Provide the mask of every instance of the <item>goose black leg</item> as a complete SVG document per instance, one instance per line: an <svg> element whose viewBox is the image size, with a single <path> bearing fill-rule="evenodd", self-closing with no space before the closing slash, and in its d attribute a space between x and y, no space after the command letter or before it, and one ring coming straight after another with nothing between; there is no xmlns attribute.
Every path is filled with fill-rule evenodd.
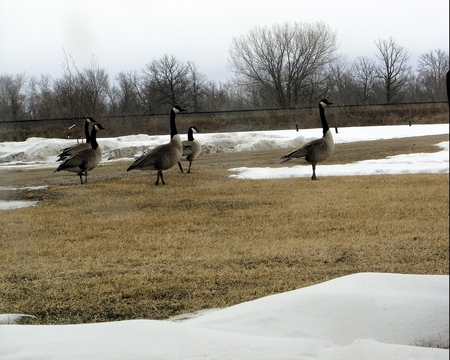
<svg viewBox="0 0 450 360"><path fill-rule="evenodd" d="M161 178L162 185L165 185L166 184L163 178L163 175L161 170L158 170L157 181L156 180L155 185L159 185L159 179Z"/></svg>
<svg viewBox="0 0 450 360"><path fill-rule="evenodd" d="M312 166L313 170L313 174L311 178L313 180L317 180L316 174L315 171L316 165L313 164Z"/></svg>
<svg viewBox="0 0 450 360"><path fill-rule="evenodd" d="M184 173L182 166L180 162L178 162L178 165L181 172Z"/></svg>

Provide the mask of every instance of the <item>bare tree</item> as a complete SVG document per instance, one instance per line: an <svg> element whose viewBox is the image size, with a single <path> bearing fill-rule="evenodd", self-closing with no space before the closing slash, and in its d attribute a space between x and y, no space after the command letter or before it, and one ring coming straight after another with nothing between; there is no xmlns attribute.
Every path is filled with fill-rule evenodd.
<svg viewBox="0 0 450 360"><path fill-rule="evenodd" d="M446 74L449 69L449 60L448 53L439 49L437 50L422 54L419 59L418 72L418 80L427 101L436 101L445 99L446 85Z"/></svg>
<svg viewBox="0 0 450 360"><path fill-rule="evenodd" d="M317 71L312 75L306 78L305 81L303 100L304 105L312 106L316 103L317 99L323 98L327 96L332 90L333 86L329 71L325 67L319 71Z"/></svg>
<svg viewBox="0 0 450 360"><path fill-rule="evenodd" d="M229 62L231 70L236 74L238 82L249 89L258 89L266 105L287 108L297 105L303 101L310 90L306 89L310 83L308 79L314 75L335 59L336 43L336 35L329 27L322 23L308 24L293 23L295 24L284 23L283 25L274 24L272 28L263 28L257 27L250 31L248 35L232 39Z"/></svg>
<svg viewBox="0 0 450 360"><path fill-rule="evenodd" d="M79 74L80 72L76 66L72 56L63 49L63 62L62 66L63 70L63 74L62 78L55 80L54 85L55 98L57 103L59 113L63 116L74 118L84 115L81 108L82 100L82 93L80 85Z"/></svg>
<svg viewBox="0 0 450 360"><path fill-rule="evenodd" d="M92 56L90 65L81 70L77 66L71 55L64 52L63 67L64 73L62 78L55 81L54 86L55 97L58 105L60 114L71 118L90 116L98 116L106 112L110 95L109 77L105 70L100 68L94 56Z"/></svg>
<svg viewBox="0 0 450 360"><path fill-rule="evenodd" d="M205 75L199 72L198 67L194 62L188 62L188 72L187 76L188 84L188 89L190 97L190 101L185 106L189 105L194 112L200 111L204 107L205 91L205 86L207 79Z"/></svg>
<svg viewBox="0 0 450 360"><path fill-rule="evenodd" d="M27 106L27 113L31 119L36 119L39 117L39 113L41 93L38 79L32 75L29 79L28 83L27 102L26 100Z"/></svg>
<svg viewBox="0 0 450 360"><path fill-rule="evenodd" d="M99 65L94 56L93 56L89 67L84 68L82 72L78 74L78 79L82 94L83 103L82 108L86 115L97 116L106 111L107 107L107 99L110 89L108 75L105 70L100 68Z"/></svg>
<svg viewBox="0 0 450 360"><path fill-rule="evenodd" d="M53 79L48 75L41 75L39 82L38 80L39 94L39 104L38 113L40 118L49 118L58 116L56 104L55 95L53 87Z"/></svg>
<svg viewBox="0 0 450 360"><path fill-rule="evenodd" d="M353 101L355 90L355 83L350 71L351 67L347 58L345 57L341 57L329 66L328 74L328 78L330 83L329 88L330 88L329 93L330 93L329 97L336 103L342 104L349 104L353 103Z"/></svg>
<svg viewBox="0 0 450 360"><path fill-rule="evenodd" d="M189 65L178 60L172 55L164 55L161 59L152 61L151 63L146 66L146 70L144 70L144 82L147 88L152 88L157 92L159 102L167 105L182 104L186 102L188 94L188 81Z"/></svg>
<svg viewBox="0 0 450 360"><path fill-rule="evenodd" d="M159 94L156 90L155 84L151 80L148 76L144 74L144 76L134 76L131 78L138 96L140 105L143 108L145 112L151 113L157 111L159 106L159 99L158 101Z"/></svg>
<svg viewBox="0 0 450 360"><path fill-rule="evenodd" d="M391 38L388 40L379 40L375 42L380 54L375 54L381 64L376 68L377 74L384 86L386 103L389 104L399 102L401 99L401 93L408 78L408 73L410 70L408 63L410 55L406 49L396 44L394 40Z"/></svg>
<svg viewBox="0 0 450 360"><path fill-rule="evenodd" d="M118 111L122 114L131 114L136 112L140 112L139 88L136 86L138 83L138 77L136 72L130 72L125 73L123 72L119 72L115 79L118 85L113 88L115 103L117 105Z"/></svg>
<svg viewBox="0 0 450 360"><path fill-rule="evenodd" d="M238 108L236 103L232 101L232 85L230 84L213 81L207 81L205 85L205 110L214 110L218 111L234 109L238 109ZM233 102L233 106L231 103Z"/></svg>
<svg viewBox="0 0 450 360"><path fill-rule="evenodd" d="M10 119L18 120L19 116L24 116L25 112L26 88L27 77L24 73L13 76L14 75L4 75L0 76L0 107L5 109L0 116L4 117L6 121Z"/></svg>
<svg viewBox="0 0 450 360"><path fill-rule="evenodd" d="M357 99L365 105L369 103L374 97L374 91L377 80L377 76L375 63L367 57L363 56L358 56L352 66L353 81L354 80L356 84L356 90L355 88Z"/></svg>

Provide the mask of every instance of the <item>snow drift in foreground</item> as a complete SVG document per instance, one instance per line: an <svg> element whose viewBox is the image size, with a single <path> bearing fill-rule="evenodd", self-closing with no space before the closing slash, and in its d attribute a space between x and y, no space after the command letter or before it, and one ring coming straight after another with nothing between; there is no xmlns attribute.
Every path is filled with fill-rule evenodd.
<svg viewBox="0 0 450 360"><path fill-rule="evenodd" d="M220 310L204 312L180 319L172 319L168 321L136 320L94 324L72 325L0 325L0 358L5 359L207 359L359 359L448 359L449 336L449 277L445 275L411 275L368 273L361 273L342 277L316 285L251 301Z"/></svg>

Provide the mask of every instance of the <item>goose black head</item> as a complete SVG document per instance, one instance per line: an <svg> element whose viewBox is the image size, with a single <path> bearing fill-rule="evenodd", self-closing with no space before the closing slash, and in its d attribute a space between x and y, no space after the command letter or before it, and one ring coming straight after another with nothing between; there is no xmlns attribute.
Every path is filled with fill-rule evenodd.
<svg viewBox="0 0 450 360"><path fill-rule="evenodd" d="M328 101L327 99L323 99L319 102L319 106L320 105L323 107L325 107L329 105L332 105L333 103Z"/></svg>
<svg viewBox="0 0 450 360"><path fill-rule="evenodd" d="M184 109L180 106L176 105L172 107L172 111L176 113L187 111L187 110Z"/></svg>

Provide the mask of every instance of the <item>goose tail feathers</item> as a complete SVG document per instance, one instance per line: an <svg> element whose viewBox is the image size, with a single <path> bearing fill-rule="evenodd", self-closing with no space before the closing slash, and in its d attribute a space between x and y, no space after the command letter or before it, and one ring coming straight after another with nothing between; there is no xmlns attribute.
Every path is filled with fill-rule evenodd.
<svg viewBox="0 0 450 360"><path fill-rule="evenodd" d="M281 158L280 164L284 163L291 160L298 158L302 158L306 156L308 153L305 148L301 148L281 157L280 160Z"/></svg>

